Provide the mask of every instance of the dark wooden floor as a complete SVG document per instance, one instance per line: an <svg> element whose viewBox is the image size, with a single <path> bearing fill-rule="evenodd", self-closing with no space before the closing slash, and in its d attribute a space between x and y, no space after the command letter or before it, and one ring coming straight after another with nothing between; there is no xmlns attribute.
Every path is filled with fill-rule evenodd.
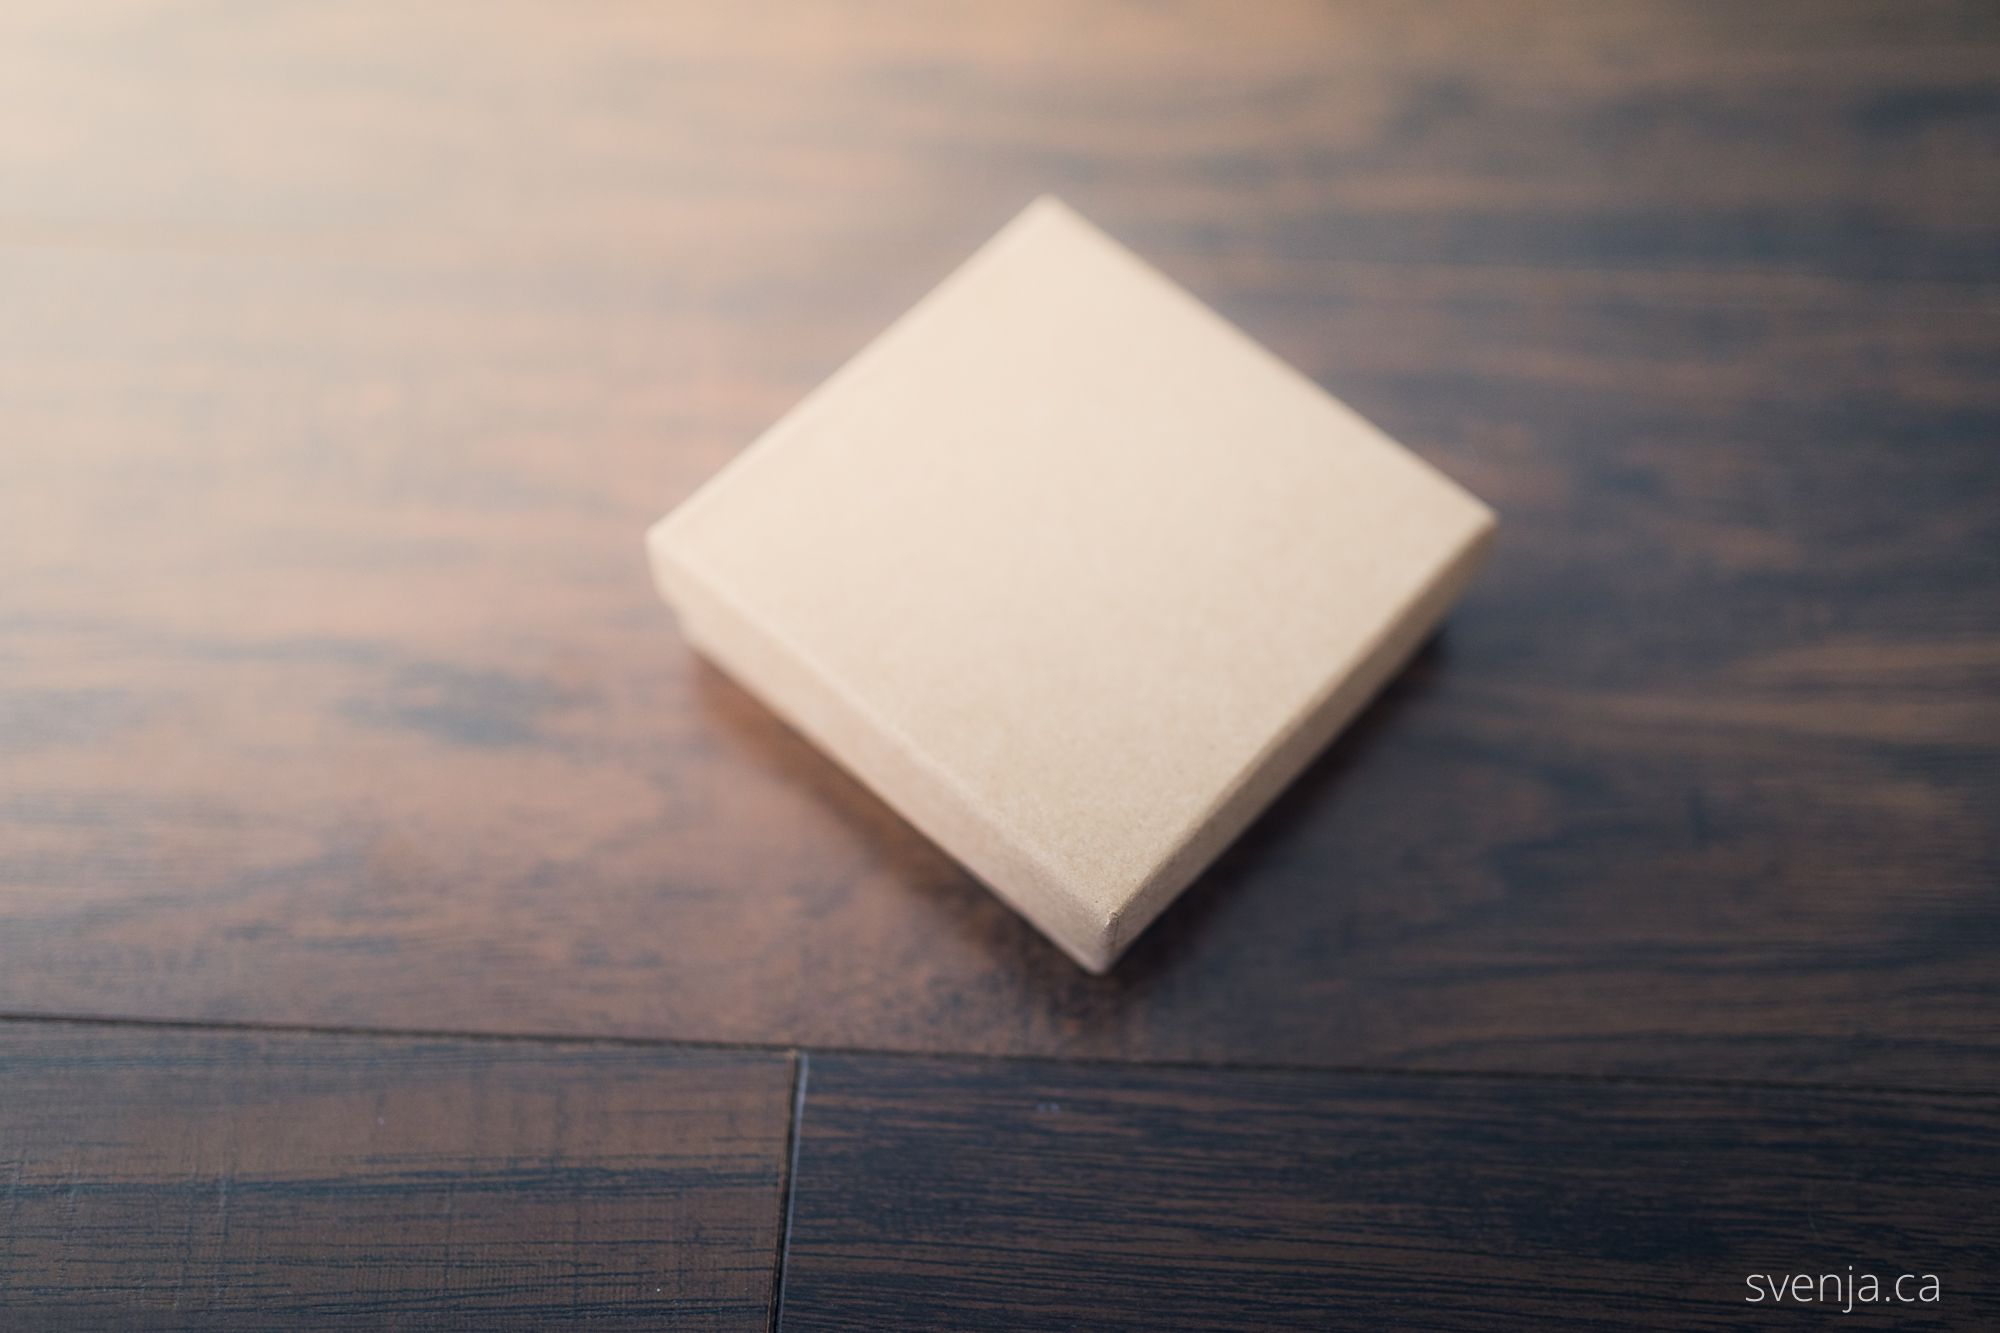
<svg viewBox="0 0 2000 1333"><path fill-rule="evenodd" d="M799 1326L1730 1326L1803 1317L1744 1301L1750 1273L1937 1272L1944 1298L1895 1317L1972 1328L2000 1320L2000 12L1980 3L1468 1L936 7L318 3L247 10L26 0L0 16L0 1328L795 1324ZM689 652L646 581L637 536L1036 193L1059 193L1503 512L1497 554L1437 643L1105 979L1083 976L958 869Z"/></svg>
<svg viewBox="0 0 2000 1333"><path fill-rule="evenodd" d="M765 1322L780 1231L795 1061L777 1054L640 1050L616 1046L20 1024L0 1028L6 1095L0 1102L0 1218L0 1327L543 1327L553 1323L740 1328Z"/></svg>

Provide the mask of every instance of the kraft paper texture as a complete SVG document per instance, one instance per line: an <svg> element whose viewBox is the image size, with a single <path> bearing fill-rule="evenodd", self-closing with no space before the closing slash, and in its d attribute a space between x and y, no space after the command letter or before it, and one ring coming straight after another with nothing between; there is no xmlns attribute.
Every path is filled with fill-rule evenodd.
<svg viewBox="0 0 2000 1333"><path fill-rule="evenodd" d="M693 644L950 853L1085 968L1101 972L1376 692L1436 624L1469 578L1495 525L1487 508L1056 201L1042 199L648 534L652 570Z"/></svg>

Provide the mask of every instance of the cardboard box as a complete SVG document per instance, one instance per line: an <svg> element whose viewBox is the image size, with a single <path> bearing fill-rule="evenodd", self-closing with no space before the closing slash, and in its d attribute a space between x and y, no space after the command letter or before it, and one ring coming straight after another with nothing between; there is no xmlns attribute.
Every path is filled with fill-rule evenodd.
<svg viewBox="0 0 2000 1333"><path fill-rule="evenodd" d="M647 535L653 573L693 644L942 846L1087 969L1101 972L1360 708L1431 630L1466 582L1494 527L1491 511L1057 202L1040 200Z"/></svg>

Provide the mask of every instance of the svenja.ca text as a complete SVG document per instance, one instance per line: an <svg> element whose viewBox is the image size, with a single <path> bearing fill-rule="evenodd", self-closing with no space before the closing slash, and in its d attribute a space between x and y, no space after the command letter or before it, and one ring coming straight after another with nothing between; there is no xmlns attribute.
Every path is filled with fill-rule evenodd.
<svg viewBox="0 0 2000 1333"><path fill-rule="evenodd" d="M1852 1312L1855 1306L1875 1303L1936 1304L1941 1300L1941 1285L1936 1275L1908 1273L1881 1280L1871 1273L1856 1274L1850 1265L1846 1274L1749 1274L1745 1280L1750 1293L1745 1298L1746 1304L1767 1301L1803 1304L1840 1304L1843 1313Z"/></svg>

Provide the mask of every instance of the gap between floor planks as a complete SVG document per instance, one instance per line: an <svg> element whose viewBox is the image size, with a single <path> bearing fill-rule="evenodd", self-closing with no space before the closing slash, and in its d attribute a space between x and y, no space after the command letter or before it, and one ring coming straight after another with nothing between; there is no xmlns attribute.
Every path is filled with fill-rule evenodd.
<svg viewBox="0 0 2000 1333"><path fill-rule="evenodd" d="M1084 1056L910 1050L816 1043L805 1045L641 1036L270 1023L241 1020L160 1019L143 1017L0 1012L0 1024L122 1027L177 1032L240 1033L417 1041L450 1041L587 1046L776 1055L794 1060L793 1121L787 1152L796 1161L797 1111L805 1096L804 1069L811 1054L1026 1067L1051 1066L1323 1075L1329 1077L1383 1077L1501 1083L1508 1082L1673 1088L1867 1094L1984 1101L2000 1097L2000 1090L1929 1085L1528 1070L1448 1069L1359 1064L1337 1065L1261 1061L1131 1060Z"/></svg>

